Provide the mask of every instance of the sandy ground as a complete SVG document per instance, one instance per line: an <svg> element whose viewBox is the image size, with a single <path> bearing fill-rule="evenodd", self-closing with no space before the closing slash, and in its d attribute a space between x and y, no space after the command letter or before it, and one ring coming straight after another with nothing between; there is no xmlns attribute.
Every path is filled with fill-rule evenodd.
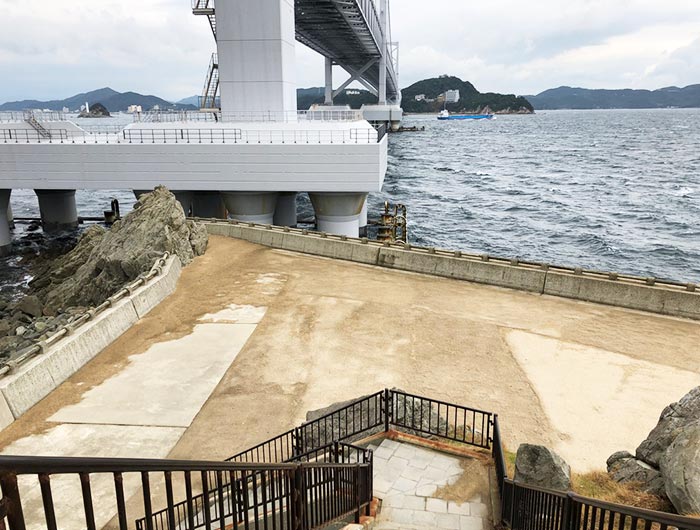
<svg viewBox="0 0 700 530"><path fill-rule="evenodd" d="M109 392L94 390L128 370L135 356L162 342L188 340L200 318L216 323L220 311L243 306L263 317L200 410L181 415L190 423L168 455L174 458L221 459L302 422L307 411L389 386L499 413L507 445L514 450L520 442L545 443L562 452L577 471L604 467L606 457L615 450L634 449L654 425L662 408L700 383L700 323L425 276L388 270L274 250L231 239L212 236L209 251L184 270L175 294L14 424L0 433L0 448L32 448L21 440L33 435L40 437L56 427L56 422L81 423L81 403L99 398L96 403L110 402ZM166 383L170 375L164 362L158 375ZM190 345L193 359L200 354L198 343ZM140 406L148 408L147 393Z"/></svg>

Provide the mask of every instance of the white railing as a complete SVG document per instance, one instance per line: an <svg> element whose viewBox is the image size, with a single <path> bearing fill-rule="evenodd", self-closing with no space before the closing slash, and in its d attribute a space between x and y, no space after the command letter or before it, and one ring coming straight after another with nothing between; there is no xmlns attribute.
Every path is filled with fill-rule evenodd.
<svg viewBox="0 0 700 530"><path fill-rule="evenodd" d="M117 133L108 132L78 133L62 129L51 130L51 138L42 137L40 133L32 129L0 129L0 144L246 144L255 145L266 144L289 145L300 144L375 144L381 142L385 134L372 128L342 129L304 129L291 130L253 129L249 130L241 129L212 128L204 129L189 128L175 129L152 129L124 129Z"/></svg>
<svg viewBox="0 0 700 530"><path fill-rule="evenodd" d="M66 116L63 112L55 111L46 111L34 110L32 111L0 111L0 123L15 123L24 122L28 119L33 118L40 122L50 122L65 121L67 120Z"/></svg>
<svg viewBox="0 0 700 530"><path fill-rule="evenodd" d="M362 111L356 110L327 110L319 109L304 111L277 111L225 112L197 111L152 111L133 116L136 122L159 122L163 123L186 122L203 122L248 123L287 123L310 122L346 122L363 121Z"/></svg>

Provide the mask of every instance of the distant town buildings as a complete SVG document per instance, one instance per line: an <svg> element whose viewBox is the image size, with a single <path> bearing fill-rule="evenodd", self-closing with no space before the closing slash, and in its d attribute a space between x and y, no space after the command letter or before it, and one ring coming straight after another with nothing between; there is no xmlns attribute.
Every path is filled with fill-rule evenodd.
<svg viewBox="0 0 700 530"><path fill-rule="evenodd" d="M361 93L361 91L356 89L348 89L345 91L346 95L360 95Z"/></svg>
<svg viewBox="0 0 700 530"><path fill-rule="evenodd" d="M129 105L128 109L127 110L128 113L136 114L137 113L142 113L142 106L140 105Z"/></svg>
<svg viewBox="0 0 700 530"><path fill-rule="evenodd" d="M448 103L458 103L460 99L460 91L458 90L448 90L445 94L445 102Z"/></svg>
<svg viewBox="0 0 700 530"><path fill-rule="evenodd" d="M426 95L424 94L419 94L415 96L415 101L419 102L421 101L425 101L426 99Z"/></svg>

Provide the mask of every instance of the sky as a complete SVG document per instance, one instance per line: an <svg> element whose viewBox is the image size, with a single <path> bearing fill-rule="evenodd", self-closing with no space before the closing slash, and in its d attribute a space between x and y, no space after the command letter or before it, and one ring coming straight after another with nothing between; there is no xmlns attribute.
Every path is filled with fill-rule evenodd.
<svg viewBox="0 0 700 530"><path fill-rule="evenodd" d="M596 88L656 88L700 83L700 0L484 0L391 0L392 38L400 43L400 81L402 88L422 79L448 73L472 82L479 90L527 95L563 85ZM0 0L0 102L23 99L61 99L82 92L108 86L119 91L134 91L174 100L201 93L210 55L216 46L205 18L191 15L190 0ZM323 58L297 43L297 83L299 87L323 85ZM344 80L342 72L335 72L336 86Z"/></svg>

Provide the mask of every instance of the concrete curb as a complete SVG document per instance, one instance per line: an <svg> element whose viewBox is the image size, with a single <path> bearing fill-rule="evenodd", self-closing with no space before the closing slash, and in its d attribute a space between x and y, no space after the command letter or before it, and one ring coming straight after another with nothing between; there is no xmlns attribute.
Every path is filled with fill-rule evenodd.
<svg viewBox="0 0 700 530"><path fill-rule="evenodd" d="M525 291L678 317L700 320L700 288L693 284L685 284L604 272L583 270L530 262L428 248L411 247L402 243L390 244L294 229L229 221L197 219L205 223L209 234L231 237L270 247L405 271L414 272Z"/></svg>
<svg viewBox="0 0 700 530"><path fill-rule="evenodd" d="M124 333L174 291L181 272L181 264L178 256L172 256L167 259L160 275L117 302L85 324L76 328L73 332L24 364L17 367L16 371L0 379L0 429L4 429L42 399Z"/></svg>

